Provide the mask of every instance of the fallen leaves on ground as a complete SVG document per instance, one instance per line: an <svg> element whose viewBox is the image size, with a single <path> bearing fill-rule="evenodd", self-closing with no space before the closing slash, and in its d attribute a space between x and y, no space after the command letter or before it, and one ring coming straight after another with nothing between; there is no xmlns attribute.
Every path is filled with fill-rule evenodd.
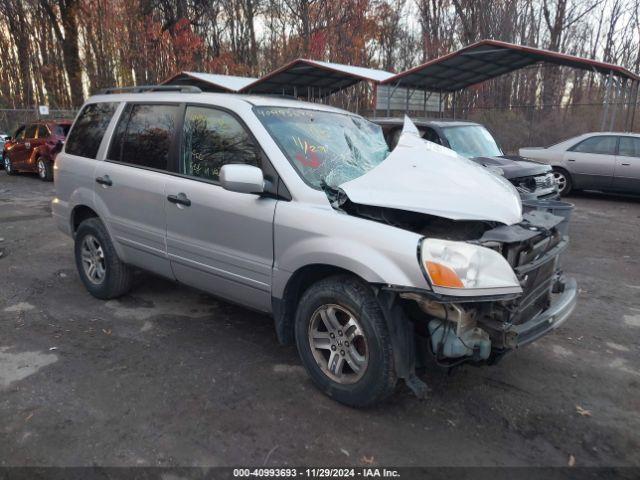
<svg viewBox="0 0 640 480"><path fill-rule="evenodd" d="M586 409L585 409L579 405L576 405L576 412L580 415L586 417L591 417L592 415L591 411Z"/></svg>

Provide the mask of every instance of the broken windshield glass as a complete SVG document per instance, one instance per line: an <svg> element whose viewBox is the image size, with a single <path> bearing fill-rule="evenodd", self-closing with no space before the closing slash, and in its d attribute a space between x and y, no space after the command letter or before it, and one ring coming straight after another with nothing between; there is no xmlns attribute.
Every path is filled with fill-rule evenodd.
<svg viewBox="0 0 640 480"><path fill-rule="evenodd" d="M381 127L354 115L298 108L280 107L254 107L255 113L290 162L306 182L315 188L327 186L334 188L343 183L358 178L378 165L388 156L389 152Z"/></svg>

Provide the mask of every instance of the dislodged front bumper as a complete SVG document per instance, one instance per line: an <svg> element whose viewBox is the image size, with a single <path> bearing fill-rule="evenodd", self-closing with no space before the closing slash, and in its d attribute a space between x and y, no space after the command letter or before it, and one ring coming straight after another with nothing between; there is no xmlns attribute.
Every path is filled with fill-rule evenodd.
<svg viewBox="0 0 640 480"><path fill-rule="evenodd" d="M560 280L564 287L563 292L553 295L552 303L548 308L529 320L521 324L508 326L504 333L508 336L510 346L517 348L525 345L534 341L562 325L569 317L575 308L577 300L577 283L575 279L571 278L564 278Z"/></svg>

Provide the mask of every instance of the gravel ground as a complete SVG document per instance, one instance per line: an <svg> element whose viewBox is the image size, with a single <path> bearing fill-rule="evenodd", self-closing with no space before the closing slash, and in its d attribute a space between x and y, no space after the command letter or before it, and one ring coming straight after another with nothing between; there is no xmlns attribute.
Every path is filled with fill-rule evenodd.
<svg viewBox="0 0 640 480"><path fill-rule="evenodd" d="M72 241L54 228L49 203L55 187L28 175L10 177L0 171L0 459L0 465L61 466L212 466L227 465L566 466L574 458L576 466L640 466L640 199L586 193L570 198L576 205L571 228L572 244L564 260L564 270L577 278L581 289L578 307L565 326L491 367L463 367L452 374L432 370L423 376L433 389L430 400L419 401L403 386L390 401L374 409L360 411L341 406L316 391L301 366L294 347L278 346L271 319L144 273L130 295L108 303L91 297L78 280L72 255Z"/></svg>

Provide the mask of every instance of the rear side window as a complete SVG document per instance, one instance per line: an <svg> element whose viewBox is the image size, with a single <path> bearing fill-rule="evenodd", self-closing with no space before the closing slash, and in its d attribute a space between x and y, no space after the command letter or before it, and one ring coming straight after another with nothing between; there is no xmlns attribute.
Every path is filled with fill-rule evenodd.
<svg viewBox="0 0 640 480"><path fill-rule="evenodd" d="M36 138L37 126L38 125L29 125L26 129L25 138L30 139Z"/></svg>
<svg viewBox="0 0 640 480"><path fill-rule="evenodd" d="M41 126L38 126L37 133L39 139L45 138L49 136L49 132L47 127L43 125L39 125Z"/></svg>
<svg viewBox="0 0 640 480"><path fill-rule="evenodd" d="M14 137L17 141L18 140L24 139L25 135L26 127L24 126L20 126L22 127L18 128L14 135Z"/></svg>
<svg viewBox="0 0 640 480"><path fill-rule="evenodd" d="M71 125L67 124L61 124L55 126L55 134L57 135L66 137L69 133L69 132ZM107 120L107 124L108 126L108 122ZM106 126L105 129L106 131Z"/></svg>
<svg viewBox="0 0 640 480"><path fill-rule="evenodd" d="M615 136L593 136L579 143L569 150L580 153L609 154L615 154L616 144L617 140Z"/></svg>
<svg viewBox="0 0 640 480"><path fill-rule="evenodd" d="M164 170L168 169L170 150L174 138L180 107L176 105L129 104L125 109L118 123L112 144L107 157L111 160L143 167Z"/></svg>
<svg viewBox="0 0 640 480"><path fill-rule="evenodd" d="M75 122L66 143L65 151L70 154L95 159L104 134L117 107L117 103L96 103L85 106ZM66 127L58 125L57 128L61 128Z"/></svg>
<svg viewBox="0 0 640 480"><path fill-rule="evenodd" d="M259 157L258 150L251 137L245 129L230 113L210 108L188 106L186 112L183 135L182 151L180 165L180 173L213 181L218 181L221 167L226 164L244 164L259 166Z"/></svg>
<svg viewBox="0 0 640 480"><path fill-rule="evenodd" d="M640 157L640 138L630 137L622 136L624 137L620 137L619 151L619 155L624 156L636 157Z"/></svg>
<svg viewBox="0 0 640 480"><path fill-rule="evenodd" d="M431 142L442 145L442 142L435 130L427 126L424 130L423 138Z"/></svg>

